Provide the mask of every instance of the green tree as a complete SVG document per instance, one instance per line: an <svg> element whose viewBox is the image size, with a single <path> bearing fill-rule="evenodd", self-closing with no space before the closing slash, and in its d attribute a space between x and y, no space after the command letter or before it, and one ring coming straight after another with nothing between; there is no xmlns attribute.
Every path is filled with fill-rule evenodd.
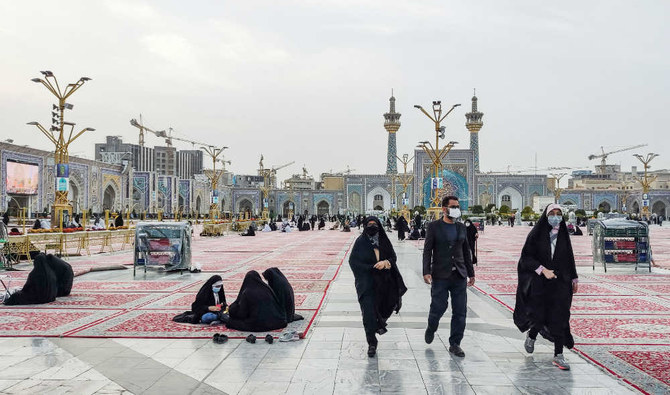
<svg viewBox="0 0 670 395"><path fill-rule="evenodd" d="M418 211L420 215L424 216L426 212L426 208L422 205L418 205L420 206L415 206L412 211L412 212L416 212Z"/></svg>
<svg viewBox="0 0 670 395"><path fill-rule="evenodd" d="M502 214L509 214L510 212L510 208L506 205L502 205L499 210L499 213Z"/></svg>
<svg viewBox="0 0 670 395"><path fill-rule="evenodd" d="M578 209L576 210L575 211L575 215L579 217L586 217L586 213L584 209Z"/></svg>
<svg viewBox="0 0 670 395"><path fill-rule="evenodd" d="M473 214L477 215L479 214L483 214L484 212L484 210L482 206L480 205L473 205L470 210Z"/></svg>
<svg viewBox="0 0 670 395"><path fill-rule="evenodd" d="M495 208L495 204L488 204L485 209L486 214L487 213L491 213L493 208Z"/></svg>

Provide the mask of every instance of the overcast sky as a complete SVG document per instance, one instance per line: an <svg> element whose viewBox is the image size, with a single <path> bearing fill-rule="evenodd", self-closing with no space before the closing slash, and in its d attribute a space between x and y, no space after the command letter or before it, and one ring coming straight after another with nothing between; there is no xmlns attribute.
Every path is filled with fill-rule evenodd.
<svg viewBox="0 0 670 395"><path fill-rule="evenodd" d="M226 153L235 173L254 173L262 152L267 166L297 161L278 175L283 179L305 167L316 176L323 171L345 169L347 165L361 173L384 173L387 135L382 120L393 87L402 124L398 134L398 153L411 152L418 141L434 136L431 123L413 105L429 107L432 100L464 104L447 118L447 138L469 147L464 115L469 109L473 88L477 88L480 110L485 113L480 139L481 169L486 171L531 168L537 152L538 167L591 165L586 156L599 151L646 143L650 146L610 156L609 161L628 168L636 162L631 153L657 152L654 169L670 168L668 126L670 122L670 54L668 50L670 2L666 0L541 2L528 0L442 1L397 0L167 1L1 1L0 5L0 88L0 137L39 148L52 148L28 120L49 124L52 97L44 87L29 81L45 69L53 71L63 86L85 75L93 79L70 98L75 110L68 112L65 120L96 128L72 145L71 153L92 157L94 142L103 142L105 135L121 135L125 141L137 143L138 134L128 121L143 114L146 125L157 130L173 127L178 136L231 147ZM159 138L148 136L147 145L161 144Z"/></svg>

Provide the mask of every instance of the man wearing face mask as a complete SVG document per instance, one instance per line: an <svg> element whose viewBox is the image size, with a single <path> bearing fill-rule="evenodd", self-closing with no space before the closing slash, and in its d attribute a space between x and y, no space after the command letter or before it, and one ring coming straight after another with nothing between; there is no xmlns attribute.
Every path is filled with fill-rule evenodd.
<svg viewBox="0 0 670 395"><path fill-rule="evenodd" d="M427 229L423 255L423 276L426 283L431 285L431 302L425 338L426 343L432 343L441 318L447 309L450 294L452 302L451 333L449 339L449 352L459 357L464 357L466 353L460 348L460 343L463 338L466 323L467 301L467 287L475 284L475 277L466 228L463 224L455 221L461 216L459 202L457 196L448 196L443 199L442 204L443 217L428 224Z"/></svg>

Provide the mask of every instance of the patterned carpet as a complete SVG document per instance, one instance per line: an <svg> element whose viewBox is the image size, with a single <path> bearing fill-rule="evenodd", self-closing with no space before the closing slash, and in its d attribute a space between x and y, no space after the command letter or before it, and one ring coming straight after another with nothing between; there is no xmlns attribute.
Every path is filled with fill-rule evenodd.
<svg viewBox="0 0 670 395"><path fill-rule="evenodd" d="M215 333L225 333L234 338L243 338L249 334L228 330L222 326L193 325L176 323L171 320L173 316L189 309L199 288L212 274L220 274L224 279L224 287L228 303L235 301L245 273L249 270L262 271L269 267L279 267L294 287L297 313L303 315L306 319L289 324L288 328L303 334L307 332L320 308L329 284L335 277L354 238L354 233L323 231L283 233L259 233L254 237L227 236L216 238L194 238L192 260L202 265L203 274L158 274L154 280L133 279L132 270L125 270L113 280L92 279L84 273L97 266L121 265L132 266L132 255L130 251L86 257L73 258L69 260L77 274L71 295L43 305L0 308L0 336L132 337L153 338L209 338ZM10 278L9 288L21 287L30 269L29 265L18 266L25 271L5 272Z"/></svg>
<svg viewBox="0 0 670 395"><path fill-rule="evenodd" d="M620 377L644 393L670 393L670 312L670 271L656 268L650 274L646 268L635 271L633 266L620 265L609 268L606 274L600 266L592 270L591 236L575 236L571 238L580 276L579 292L573 297L571 327L576 343L575 350L616 376ZM513 311L517 284L516 267L520 252L530 227L497 227L488 227L479 239L479 265L476 269L477 289ZM661 266L670 268L670 229L654 227L651 233L651 242L656 263Z"/></svg>

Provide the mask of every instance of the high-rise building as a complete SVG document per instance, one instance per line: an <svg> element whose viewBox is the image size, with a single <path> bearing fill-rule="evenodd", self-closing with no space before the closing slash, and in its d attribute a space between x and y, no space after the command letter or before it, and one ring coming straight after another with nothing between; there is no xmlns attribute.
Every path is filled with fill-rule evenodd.
<svg viewBox="0 0 670 395"><path fill-rule="evenodd" d="M180 150L177 154L177 176L182 179L189 179L193 178L195 174L201 174L203 171L203 151L199 150Z"/></svg>

